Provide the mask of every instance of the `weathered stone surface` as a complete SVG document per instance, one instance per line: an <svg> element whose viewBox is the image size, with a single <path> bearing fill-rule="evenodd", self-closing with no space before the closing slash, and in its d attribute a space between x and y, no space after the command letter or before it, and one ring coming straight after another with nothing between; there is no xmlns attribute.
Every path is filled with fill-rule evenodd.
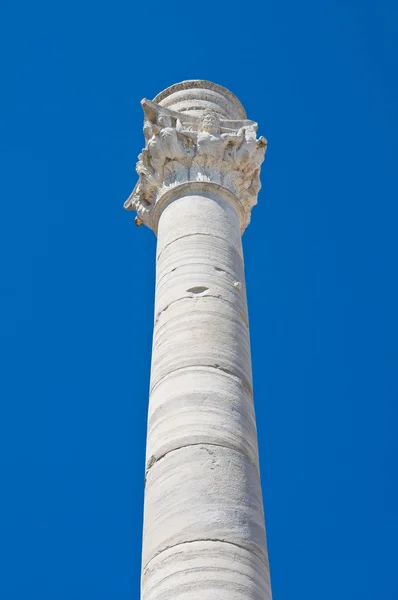
<svg viewBox="0 0 398 600"><path fill-rule="evenodd" d="M161 106L177 112L184 112L188 114L201 115L206 110L211 108L223 118L227 119L236 120L246 119L246 114L244 108L238 99L227 89L219 85L208 81L200 80L189 80L171 86L160 93L155 97L153 101Z"/></svg>
<svg viewBox="0 0 398 600"><path fill-rule="evenodd" d="M138 224L145 223L157 233L156 291L147 442L143 549L142 600L271 600L268 561L259 471L256 427L253 402L249 328L241 235L247 224L259 189L259 169L265 153L265 139L256 137L257 124L246 120L245 112L237 99L221 86L201 81L178 84L157 95L154 102L144 101L146 146L137 165L140 180L126 205L138 212Z"/></svg>
<svg viewBox="0 0 398 600"><path fill-rule="evenodd" d="M251 366L248 321L238 214L229 200L222 197L217 189L212 198L196 194L186 195L176 199L163 210L159 224L159 232L153 351L151 378L151 390L155 387L162 378L176 370L197 366L203 366L221 370L237 378L251 394ZM179 263L180 268L170 266ZM184 269L180 261L185 263Z"/></svg>
<svg viewBox="0 0 398 600"><path fill-rule="evenodd" d="M188 542L204 540L225 541L243 548L253 553L266 564L268 558L265 549L265 531L260 484L257 470L240 452L224 447L205 444L187 446L171 452L154 464L147 473L146 490L146 506L144 522L143 567L153 558L169 547Z"/></svg>
<svg viewBox="0 0 398 600"><path fill-rule="evenodd" d="M232 544L218 541L198 541L179 545L166 550L157 556L144 568L142 580L143 590L146 600L271 600L271 593L268 566L251 552Z"/></svg>
<svg viewBox="0 0 398 600"><path fill-rule="evenodd" d="M163 378L151 394L148 421L147 469L168 452L191 445L203 443L229 448L241 452L255 467L258 473L258 455L256 429L252 396L241 380L222 371L206 367L194 367L176 371Z"/></svg>
<svg viewBox="0 0 398 600"><path fill-rule="evenodd" d="M259 175L266 149L266 140L262 137L256 138L257 124L246 119L244 109L236 98L226 89L206 81L191 81L173 86L156 97L154 102L143 99L142 104L145 116L144 131L146 145L139 157L136 168L140 180L125 204L126 209L137 211L137 224L145 224L156 231L156 222L153 218L154 206L169 189L187 182L211 182L220 185L236 195L243 208L242 232L250 220L250 211L257 201L257 195L261 187Z"/></svg>

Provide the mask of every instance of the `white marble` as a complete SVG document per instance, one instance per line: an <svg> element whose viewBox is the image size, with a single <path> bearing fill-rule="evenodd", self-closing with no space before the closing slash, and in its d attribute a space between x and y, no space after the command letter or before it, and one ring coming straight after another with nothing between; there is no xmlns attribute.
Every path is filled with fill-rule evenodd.
<svg viewBox="0 0 398 600"><path fill-rule="evenodd" d="M147 442L142 577L142 600L271 600L271 593L259 470L256 427L253 401L249 328L241 235L248 223L259 188L259 169L265 153L265 139L256 137L256 124L247 120L242 106L230 92L214 84L195 81L178 84L159 94L153 103L144 100L146 146L140 156L137 168L140 179L125 207L138 211L137 224L145 223L157 233L156 291Z"/></svg>
<svg viewBox="0 0 398 600"><path fill-rule="evenodd" d="M137 211L137 225L145 224L156 231L156 223L153 219L154 206L166 191L185 182L210 182L218 184L235 194L243 208L242 232L249 222L251 210L257 201L257 195L261 187L259 175L261 165L264 159L267 143L264 137L256 138L257 123L246 119L244 110L237 99L226 89L213 84L197 81L174 85L158 96L154 102L145 99L141 101L144 111L144 133L146 145L139 156L136 169L140 179L125 204L126 209Z"/></svg>
<svg viewBox="0 0 398 600"><path fill-rule="evenodd" d="M143 569L142 580L146 600L224 600L271 600L269 573L262 560L251 552L232 544L216 541L197 541L172 547L159 554Z"/></svg>

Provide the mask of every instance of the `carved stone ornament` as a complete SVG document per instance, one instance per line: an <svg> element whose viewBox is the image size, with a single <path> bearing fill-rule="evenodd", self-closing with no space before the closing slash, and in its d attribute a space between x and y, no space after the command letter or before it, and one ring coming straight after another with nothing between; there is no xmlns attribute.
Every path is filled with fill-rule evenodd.
<svg viewBox="0 0 398 600"><path fill-rule="evenodd" d="M145 147L139 155L136 167L139 179L133 191L123 206L128 210L137 211L136 225L144 224L155 231L156 227L153 218L153 211L155 206L166 192L172 188L188 182L210 182L220 185L236 196L243 210L242 232L249 223L251 210L257 202L257 196L261 187L260 178L260 168L265 156L267 142L264 137L256 137L257 123L246 119L236 120L226 119L212 108L199 111L185 111L177 112L151 101L145 99L141 102L144 112L144 125Z"/></svg>

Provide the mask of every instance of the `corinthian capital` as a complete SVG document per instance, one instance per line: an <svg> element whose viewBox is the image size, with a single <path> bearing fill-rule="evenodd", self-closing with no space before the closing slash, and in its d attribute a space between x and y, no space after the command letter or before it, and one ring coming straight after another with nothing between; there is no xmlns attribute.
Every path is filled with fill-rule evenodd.
<svg viewBox="0 0 398 600"><path fill-rule="evenodd" d="M139 179L131 195L125 203L125 209L137 211L136 224L144 224L155 230L154 209L166 192L172 188L188 182L208 182L222 186L235 195L241 208L242 233L250 220L251 209L256 203L260 186L260 168L264 159L267 143L264 137L257 138L257 124L247 119L243 108L237 99L225 88L203 81L187 81L169 88L156 97L154 101L143 100L145 146L138 158L136 168Z"/></svg>

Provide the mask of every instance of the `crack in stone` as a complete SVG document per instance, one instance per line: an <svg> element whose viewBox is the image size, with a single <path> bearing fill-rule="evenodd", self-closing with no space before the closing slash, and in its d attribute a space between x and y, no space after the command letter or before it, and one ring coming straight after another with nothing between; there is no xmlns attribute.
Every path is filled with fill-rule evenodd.
<svg viewBox="0 0 398 600"><path fill-rule="evenodd" d="M259 466L242 450L239 450L231 446L222 444L218 444L213 442L197 442L199 443L187 444L169 450L158 457L153 455L149 458L148 463L145 474L145 482L146 484L147 476L152 467L163 459L171 453L184 449L194 447L201 447L212 456L214 456L213 452L207 447L212 446L218 448L224 448L235 452L242 455L255 469L257 474L260 480Z"/></svg>
<svg viewBox="0 0 398 600"><path fill-rule="evenodd" d="M175 267L170 270L165 272L157 279L156 284L157 288L164 278L165 278L178 269L190 267L193 265L197 266L198 265L202 265L206 267L211 267L212 265L207 262L196 262L190 263L181 264ZM222 268L217 267L213 265L214 270L218 272L222 273L226 275L235 281L236 277L236 273Z"/></svg>
<svg viewBox="0 0 398 600"><path fill-rule="evenodd" d="M223 241L227 244L230 243L226 239L220 236L218 236L214 234L199 232L195 232L195 233L186 234L177 238L174 239L164 246L161 251L157 257L157 261L159 260L163 253L168 247L174 243L179 240L187 237L198 236L205 236L214 238L219 239Z"/></svg>
<svg viewBox="0 0 398 600"><path fill-rule="evenodd" d="M188 365L174 369L168 372L163 375L154 383L150 389L150 396L156 388L164 378L176 372L184 369L201 368L215 369L220 371L235 379L241 383L250 394L252 397L253 393L252 388L249 383L242 378L228 370L223 368L217 364L216 365L212 364L208 365L204 364L198 365Z"/></svg>
<svg viewBox="0 0 398 600"><path fill-rule="evenodd" d="M238 377L244 387L249 391L250 395L252 395L252 389L249 383L244 379L237 376L231 371L227 369L222 367L216 363L217 364L212 365L215 369L219 370L231 376Z"/></svg>
<svg viewBox="0 0 398 600"><path fill-rule="evenodd" d="M231 306L238 314L246 327L249 328L249 324L247 319L245 315L242 310L238 308L235 304L224 298L223 298L221 294L211 294L203 293L202 295L190 296L183 296L174 300L167 305L156 315L154 325L156 326L158 323L162 314L172 305L178 302L185 300L198 300L202 298L209 298L220 299ZM156 333L159 333L161 327L158 328Z"/></svg>
<svg viewBox="0 0 398 600"><path fill-rule="evenodd" d="M268 557L267 549L265 551L265 558L252 550L238 543L222 539L212 538L200 538L202 539L188 540L183 542L179 542L165 547L160 550L152 557L148 561L145 565L143 569L143 578L149 569L150 563L157 557L164 552L173 548L187 544L191 544L203 542L212 543L222 543L230 545L238 548L255 556L264 564L268 571L269 568Z"/></svg>

